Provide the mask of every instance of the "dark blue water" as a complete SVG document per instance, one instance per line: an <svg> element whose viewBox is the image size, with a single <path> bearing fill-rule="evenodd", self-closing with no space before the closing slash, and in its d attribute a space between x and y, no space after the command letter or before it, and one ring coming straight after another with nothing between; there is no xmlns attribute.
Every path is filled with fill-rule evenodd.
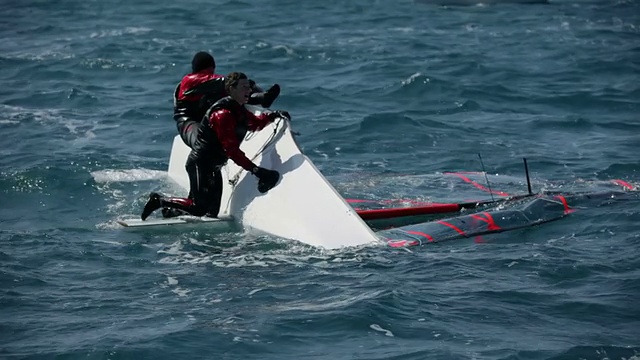
<svg viewBox="0 0 640 360"><path fill-rule="evenodd" d="M611 201L583 209L562 220L531 228L482 237L482 242L465 239L403 250L379 247L325 251L290 241L199 227L165 230L123 231L114 220L139 214L149 190L174 191L165 174L175 129L171 116L173 87L188 70L193 53L203 49L215 54L219 73L241 70L265 86L278 82L284 91L273 107L290 111L304 151L345 196L405 197L443 201L458 194L436 175L448 171L481 171L480 152L488 173L498 174L495 186L513 193L524 192L521 158L528 157L535 190L583 188L618 178L636 185L640 180L640 4L636 1L553 1L549 4L494 4L483 6L440 6L434 1L177 1L45 1L0 2L0 358L15 359L638 359L640 351L640 201Z"/></svg>

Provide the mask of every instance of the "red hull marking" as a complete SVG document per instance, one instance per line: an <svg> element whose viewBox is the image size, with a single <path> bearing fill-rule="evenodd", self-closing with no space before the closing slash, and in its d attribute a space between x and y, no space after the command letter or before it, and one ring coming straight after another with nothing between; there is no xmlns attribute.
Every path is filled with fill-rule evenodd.
<svg viewBox="0 0 640 360"><path fill-rule="evenodd" d="M565 197L561 195L560 195L553 197L560 200L564 206L564 214L569 214L575 211L575 210L570 208Z"/></svg>
<svg viewBox="0 0 640 360"><path fill-rule="evenodd" d="M461 173L444 173L454 175L458 177L464 181L471 184L477 188L486 192L487 192L501 196L510 196L508 193L500 191L491 190L484 186L476 182L465 176Z"/></svg>
<svg viewBox="0 0 640 360"><path fill-rule="evenodd" d="M631 190L635 190L635 187L629 183L622 180L617 179L615 180L610 180L615 184L621 186L626 189Z"/></svg>
<svg viewBox="0 0 640 360"><path fill-rule="evenodd" d="M429 242L433 242L434 240L434 238L428 234L422 232L410 230L409 231L405 231L410 234L415 235L421 236L427 238Z"/></svg>
<svg viewBox="0 0 640 360"><path fill-rule="evenodd" d="M471 217L478 220L485 222L488 224L488 230L496 231L502 229L497 225L496 225L493 218L490 213L486 212L482 212L484 213L476 214L472 214Z"/></svg>
<svg viewBox="0 0 640 360"><path fill-rule="evenodd" d="M454 230L460 234L466 237L467 236L465 232L459 228L454 225L444 221L438 221L439 224L446 226Z"/></svg>
<svg viewBox="0 0 640 360"><path fill-rule="evenodd" d="M388 240L387 243L390 246L396 248L420 245L420 242L416 240L411 241L405 240Z"/></svg>
<svg viewBox="0 0 640 360"><path fill-rule="evenodd" d="M431 205L416 207L393 208L379 209L358 209L356 211L361 218L365 220L371 220L393 218L398 217L417 216L422 215L455 212L460 210L460 206L457 204L429 204Z"/></svg>

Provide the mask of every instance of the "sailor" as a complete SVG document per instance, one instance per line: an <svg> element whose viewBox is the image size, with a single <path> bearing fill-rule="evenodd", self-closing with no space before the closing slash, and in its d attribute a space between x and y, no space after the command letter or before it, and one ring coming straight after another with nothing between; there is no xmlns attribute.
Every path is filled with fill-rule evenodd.
<svg viewBox="0 0 640 360"><path fill-rule="evenodd" d="M225 80L224 76L215 74L215 61L212 55L206 52L197 52L192 59L192 73L186 75L176 87L174 94L174 116L179 134L187 146L192 147L196 139L199 125L207 109L214 103L227 95L224 84ZM248 104L259 105L265 108L269 108L281 92L278 84L274 85L266 92L257 86L254 82L250 80L251 88L251 96Z"/></svg>
<svg viewBox="0 0 640 360"><path fill-rule="evenodd" d="M182 211L195 216L217 217L220 207L222 192L222 181L221 168L229 158L259 179L258 190L264 194L276 185L280 177L278 171L258 167L240 150L240 145L248 131L258 131L279 117L291 118L286 111L268 111L256 116L243 106L249 101L252 90L250 82L244 73L232 72L225 79L225 91L230 95L218 101L209 108L203 119L185 166L190 180L190 198L168 198L156 193L151 193L140 217L144 221L152 212L162 207Z"/></svg>

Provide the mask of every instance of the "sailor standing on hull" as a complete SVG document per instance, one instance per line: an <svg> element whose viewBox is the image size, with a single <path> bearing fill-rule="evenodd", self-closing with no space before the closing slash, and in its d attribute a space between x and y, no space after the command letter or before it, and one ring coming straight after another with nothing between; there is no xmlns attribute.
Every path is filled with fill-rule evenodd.
<svg viewBox="0 0 640 360"><path fill-rule="evenodd" d="M228 95L225 89L225 76L215 74L215 61L212 55L206 52L197 52L192 59L192 73L186 75L176 87L174 94L174 116L179 134L186 145L192 148L197 136L199 124L206 112L215 102ZM281 92L278 84L273 85L266 93L250 79L251 93L248 103L254 105L260 105L265 108L269 108Z"/></svg>
<svg viewBox="0 0 640 360"><path fill-rule="evenodd" d="M225 90L230 95L214 103L204 116L186 163L186 169L190 182L190 198L168 198L156 193L151 193L140 218L144 221L151 213L162 207L180 210L195 216L204 216L217 217L220 207L222 192L222 181L221 168L229 158L259 179L258 190L264 194L276 185L281 175L276 171L258 167L240 150L240 145L248 131L258 131L279 117L290 118L288 113L283 111L266 112L256 116L243 106L249 101L251 90L250 82L244 73L233 72L225 78Z"/></svg>

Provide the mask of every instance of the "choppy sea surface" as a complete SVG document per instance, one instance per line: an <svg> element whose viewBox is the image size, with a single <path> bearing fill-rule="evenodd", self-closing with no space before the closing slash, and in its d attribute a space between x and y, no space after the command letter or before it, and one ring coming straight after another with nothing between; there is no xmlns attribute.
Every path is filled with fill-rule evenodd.
<svg viewBox="0 0 640 360"><path fill-rule="evenodd" d="M175 128L172 118L172 89L189 68L193 53L206 49L216 56L218 74L243 70L264 87L278 82L283 92L273 107L290 111L301 148L344 196L354 195L445 201L457 193L435 180L450 171L488 171L501 191L526 192L522 179L522 157L528 158L534 190L583 188L617 179L636 185L640 182L640 5L639 1L490 1L484 6L460 1L219 1L27 0L0 4L0 359L639 359L640 354L640 201L613 202L588 208L555 222L511 232L414 247L407 251L378 245L328 251L287 240L255 236L240 229L225 231L197 227L125 232L114 220L139 214L149 191L172 191L165 174Z"/></svg>

